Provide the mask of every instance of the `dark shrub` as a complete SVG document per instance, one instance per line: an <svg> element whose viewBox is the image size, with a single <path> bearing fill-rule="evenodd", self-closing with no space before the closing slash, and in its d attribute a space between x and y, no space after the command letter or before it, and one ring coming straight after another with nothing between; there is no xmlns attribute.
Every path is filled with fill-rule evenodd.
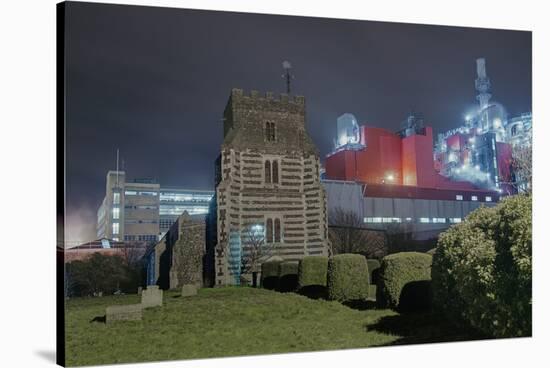
<svg viewBox="0 0 550 368"><path fill-rule="evenodd" d="M367 262L364 256L356 254L340 254L329 259L327 284L328 290L328 298L331 300L345 301L364 300L368 297L369 285L369 276Z"/></svg>
<svg viewBox="0 0 550 368"><path fill-rule="evenodd" d="M404 252L388 255L382 259L379 278L377 286L377 303L380 307L398 309L400 302L402 291L406 284L417 281L430 280L431 266L432 258L429 254L414 252Z"/></svg>
<svg viewBox="0 0 550 368"><path fill-rule="evenodd" d="M93 253L91 256L83 260L79 260L68 263L66 267L67 289L69 296L86 296L104 294L111 294L120 289L121 283L136 291L139 284L139 280L132 280L132 273L122 257L118 256L105 255L98 253Z"/></svg>
<svg viewBox="0 0 550 368"><path fill-rule="evenodd" d="M327 287L326 289L327 281L328 257L322 256L306 256L299 262L298 283L299 293L308 297L317 299L320 298L326 298L327 294Z"/></svg>
<svg viewBox="0 0 550 368"><path fill-rule="evenodd" d="M415 281L409 282L403 286L400 297L398 308L399 312L416 312L430 310L432 305L432 298L431 280L423 280L419 281Z"/></svg>
<svg viewBox="0 0 550 368"><path fill-rule="evenodd" d="M263 263L261 267L261 286L266 289L275 290L279 287L279 265L282 261L269 261Z"/></svg>
<svg viewBox="0 0 550 368"><path fill-rule="evenodd" d="M378 272L374 272L380 268L380 263L378 260L374 259L367 259L367 262L369 274L369 278L370 284L376 284L377 282Z"/></svg>
<svg viewBox="0 0 550 368"><path fill-rule="evenodd" d="M279 286L278 291L285 292L296 291L298 284L298 262L285 261L279 264Z"/></svg>
<svg viewBox="0 0 550 368"><path fill-rule="evenodd" d="M437 249L433 259L432 277L435 306L449 315L450 319L463 321L486 334L497 337L530 336L532 319L531 259L532 235L531 222L532 205L530 196L518 195L505 198L495 207L482 207L471 213L465 221L452 227L440 236Z"/></svg>

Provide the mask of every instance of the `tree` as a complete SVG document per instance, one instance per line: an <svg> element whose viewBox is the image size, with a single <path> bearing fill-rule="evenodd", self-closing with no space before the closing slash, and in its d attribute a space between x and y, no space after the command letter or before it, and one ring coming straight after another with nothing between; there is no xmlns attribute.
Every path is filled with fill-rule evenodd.
<svg viewBox="0 0 550 368"><path fill-rule="evenodd" d="M387 252L386 242L382 232L364 228L361 217L354 212L339 207L330 212L329 217L329 235L331 246L331 254L356 253L362 254L369 258L382 258Z"/></svg>
<svg viewBox="0 0 550 368"><path fill-rule="evenodd" d="M103 255L99 253L95 253L85 260L79 260L71 262L66 265L67 274L70 281L68 285L70 289L69 295L79 295L83 296L94 295L110 294L119 289L119 283L128 281L128 271L121 256L115 256Z"/></svg>
<svg viewBox="0 0 550 368"><path fill-rule="evenodd" d="M532 148L530 145L522 146L516 145L512 151L512 168L514 176L513 184L519 193L530 193L532 190Z"/></svg>
<svg viewBox="0 0 550 368"><path fill-rule="evenodd" d="M143 285L144 278L143 275L145 266L143 256L147 247L139 244L127 244L121 249L119 254L123 261L124 267L126 268L127 276L119 285L123 291L134 292L136 291L138 286Z"/></svg>
<svg viewBox="0 0 550 368"><path fill-rule="evenodd" d="M252 286L257 288L257 275L260 270L260 265L272 256L275 247L273 242L266 242L264 232L263 226L259 224L248 224L242 231L241 241L242 245L241 256L241 274L252 274Z"/></svg>

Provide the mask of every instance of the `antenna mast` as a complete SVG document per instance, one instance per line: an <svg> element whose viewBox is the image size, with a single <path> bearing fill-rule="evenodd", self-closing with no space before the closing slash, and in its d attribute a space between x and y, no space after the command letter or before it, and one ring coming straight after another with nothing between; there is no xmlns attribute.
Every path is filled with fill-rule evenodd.
<svg viewBox="0 0 550 368"><path fill-rule="evenodd" d="M292 75L290 71L292 67L290 62L286 60L282 62L283 70L284 68L284 73L282 76L283 80L284 78L286 82L286 91L290 96L291 87L290 89L291 80L294 79L294 75Z"/></svg>
<svg viewBox="0 0 550 368"><path fill-rule="evenodd" d="M119 186L119 150L117 147L116 164L116 183L117 189Z"/></svg>

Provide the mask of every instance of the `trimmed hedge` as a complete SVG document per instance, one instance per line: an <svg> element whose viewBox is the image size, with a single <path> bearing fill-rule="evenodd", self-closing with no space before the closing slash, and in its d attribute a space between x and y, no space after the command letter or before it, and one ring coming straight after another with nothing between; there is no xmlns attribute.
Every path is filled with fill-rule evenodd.
<svg viewBox="0 0 550 368"><path fill-rule="evenodd" d="M431 278L431 270L432 256L425 253L413 252L402 252L389 255L383 258L380 270L380 274L377 287L377 303L380 307L400 310L415 309L415 306L409 308L408 303L421 305L426 307L432 304L430 300L419 302L410 301L409 297L414 295L429 297L431 293L426 291L428 283L416 283L420 281L429 281ZM423 290L416 290L417 287L425 289ZM405 296L405 300L401 301L402 296Z"/></svg>
<svg viewBox="0 0 550 368"><path fill-rule="evenodd" d="M429 250L426 252L426 253L432 256L435 254L437 248L433 248Z"/></svg>
<svg viewBox="0 0 550 368"><path fill-rule="evenodd" d="M279 264L278 274L279 280L279 285L278 290L282 292L286 292L295 291L298 286L298 262L286 261Z"/></svg>
<svg viewBox="0 0 550 368"><path fill-rule="evenodd" d="M299 293L308 297L316 299L326 298L327 294L327 283L328 257L324 256L306 256L299 262L298 281L298 289Z"/></svg>
<svg viewBox="0 0 550 368"><path fill-rule="evenodd" d="M369 290L369 273L366 258L358 254L341 254L336 255L329 259L328 268L328 277L327 281L328 293L328 298L331 300L346 301L363 300L367 299Z"/></svg>
<svg viewBox="0 0 550 368"><path fill-rule="evenodd" d="M496 207L482 207L472 212L465 221L452 227L440 235L436 252L433 258L433 268L432 272L435 306L448 315L450 319L466 323L485 334L495 337L531 336L532 322L532 226L532 197L524 195L506 197Z"/></svg>
<svg viewBox="0 0 550 368"><path fill-rule="evenodd" d="M374 272L379 269L381 265L379 261L376 259L367 259L367 262L369 274L369 280L370 284L376 284L378 276L379 272Z"/></svg>
<svg viewBox="0 0 550 368"><path fill-rule="evenodd" d="M299 262L298 283L300 289L305 287L314 286L327 286L328 257L324 256L306 256Z"/></svg>
<svg viewBox="0 0 550 368"><path fill-rule="evenodd" d="M283 262L280 261L270 261L264 262L261 266L261 286L266 289L274 290L278 289L279 285L279 264Z"/></svg>

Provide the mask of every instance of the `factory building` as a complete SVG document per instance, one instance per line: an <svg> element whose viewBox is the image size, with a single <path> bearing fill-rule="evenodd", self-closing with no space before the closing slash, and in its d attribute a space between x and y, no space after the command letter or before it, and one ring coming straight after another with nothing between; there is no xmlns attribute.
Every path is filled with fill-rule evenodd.
<svg viewBox="0 0 550 368"><path fill-rule="evenodd" d="M108 171L106 178L106 194L97 212L97 237L109 239L116 241L153 243L159 240L168 230L179 216L185 211L192 215L207 215L210 201L213 195L213 191L203 190L193 190L181 188L162 187L152 179L135 179L128 182L125 171Z"/></svg>
<svg viewBox="0 0 550 368"><path fill-rule="evenodd" d="M478 93L476 97L479 104L466 114L464 121L459 127L438 135L434 151L435 169L442 175L452 180L464 180L472 182L479 187L496 190L506 195L517 193L518 186L517 179L513 174L512 161L514 147L526 147L530 149L532 138L532 113L526 113L510 118L504 106L497 102L491 101L490 82L486 72L485 59L481 58L476 60L477 70L476 89Z"/></svg>
<svg viewBox="0 0 550 368"><path fill-rule="evenodd" d="M334 151L328 154L325 161L324 184L327 194L329 211L339 207L353 212L362 218L365 226L373 229L386 227L388 223L398 223L402 230L423 238L434 236L452 224L462 221L466 215L481 205L491 206L503 195L509 195L517 192L512 163L513 147L526 147L530 150L532 133L532 116L530 112L510 119L503 105L491 101L490 81L486 73L485 59L478 59L476 85L478 105L466 117L464 125L439 135L434 147L432 128L424 124L424 118L419 114L412 113L405 119L398 133L371 126L359 126L354 115L347 113L338 118Z"/></svg>
<svg viewBox="0 0 550 368"><path fill-rule="evenodd" d="M439 174L434 167L432 128L424 125L421 117L412 113L405 121L401 130L395 133L379 128L363 126L343 132L340 124L338 143L335 151L327 155L325 163L325 172L323 184L327 193L329 213L337 208L355 213L364 223L365 227L382 230L387 228L390 223L396 224L401 231L411 233L413 238L420 240L434 237L441 231L455 223L461 222L468 213L482 205L492 205L499 200L500 195L497 191L480 188L467 181L454 181ZM349 140L340 138L348 131L357 131L357 136Z"/></svg>
<svg viewBox="0 0 550 368"><path fill-rule="evenodd" d="M393 231L407 233L415 240L425 240L434 238L442 231L454 224L462 222L469 213L481 206L493 206L498 199L497 193L489 191L473 191L423 188L412 186L377 184L367 184L351 181L329 180L323 180L323 185L327 194L327 205L329 212L338 208L354 214L363 221L364 227L372 230Z"/></svg>
<svg viewBox="0 0 550 368"><path fill-rule="evenodd" d="M276 99L271 92L261 96L255 90L248 95L239 89L233 89L224 112L224 137L219 158L216 162L216 192L211 213L213 220L209 221L214 230L208 231L210 241L207 250L207 257L211 262L207 267L207 273L213 274L210 278L216 286L239 284L242 279L251 276L241 274L242 260L251 256L254 238L260 237L274 251L261 257L261 263L273 256L291 261L296 261L307 255L328 255L328 235L325 191L320 181L320 161L318 151L305 129L305 97L292 97L285 94Z"/></svg>

